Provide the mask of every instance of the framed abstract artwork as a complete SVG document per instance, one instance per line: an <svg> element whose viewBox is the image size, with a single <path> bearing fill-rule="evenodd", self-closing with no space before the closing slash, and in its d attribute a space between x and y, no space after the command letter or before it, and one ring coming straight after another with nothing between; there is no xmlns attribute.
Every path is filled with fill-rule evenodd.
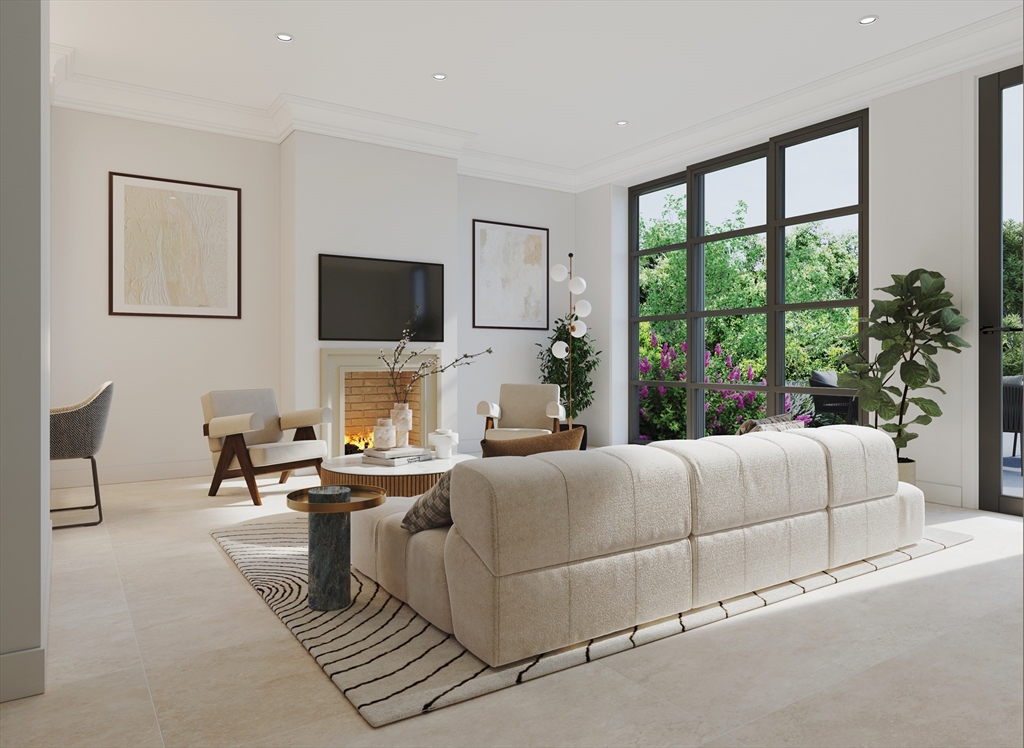
<svg viewBox="0 0 1024 748"><path fill-rule="evenodd" d="M549 325L548 281L548 229L496 222L473 220L473 328L527 329L547 330Z"/></svg>
<svg viewBox="0 0 1024 748"><path fill-rule="evenodd" d="M237 188L109 172L109 315L241 318L241 189Z"/></svg>

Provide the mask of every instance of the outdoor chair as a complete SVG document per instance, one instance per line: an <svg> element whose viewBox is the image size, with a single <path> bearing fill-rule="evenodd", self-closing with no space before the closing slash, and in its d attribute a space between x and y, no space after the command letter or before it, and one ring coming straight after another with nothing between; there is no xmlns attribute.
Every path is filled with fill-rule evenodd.
<svg viewBox="0 0 1024 748"><path fill-rule="evenodd" d="M846 424L857 424L857 402L855 397L826 394L812 394L815 415L828 414L841 416ZM838 376L836 371L812 371L809 384L811 387L838 388Z"/></svg>

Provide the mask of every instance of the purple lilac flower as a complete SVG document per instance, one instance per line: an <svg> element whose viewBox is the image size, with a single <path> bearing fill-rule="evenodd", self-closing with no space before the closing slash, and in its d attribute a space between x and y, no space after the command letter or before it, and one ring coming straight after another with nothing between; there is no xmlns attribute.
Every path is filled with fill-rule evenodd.
<svg viewBox="0 0 1024 748"><path fill-rule="evenodd" d="M720 343L716 343L715 348L715 355L719 355L718 356L722 355L723 351Z"/></svg>
<svg viewBox="0 0 1024 748"><path fill-rule="evenodd" d="M640 359L639 365L639 369L641 374L649 374L651 370L651 366L650 362L646 356Z"/></svg>
<svg viewBox="0 0 1024 748"><path fill-rule="evenodd" d="M732 358L731 354L730 354L726 356L726 366L730 368L734 367L733 366Z"/></svg>
<svg viewBox="0 0 1024 748"><path fill-rule="evenodd" d="M647 417L647 415L645 409L641 408L640 407L640 412L639 410L641 417L642 417L646 419Z"/></svg>
<svg viewBox="0 0 1024 748"><path fill-rule="evenodd" d="M784 401L784 408L786 413L790 412L791 406L791 398L790 394L785 394Z"/></svg>
<svg viewBox="0 0 1024 748"><path fill-rule="evenodd" d="M649 441L651 437L650 436L642 434L638 436L638 440L643 441Z"/></svg>
<svg viewBox="0 0 1024 748"><path fill-rule="evenodd" d="M739 366L733 368L730 372L729 377L729 381L739 381L741 377Z"/></svg>
<svg viewBox="0 0 1024 748"><path fill-rule="evenodd" d="M705 351L704 364L705 366L709 366L710 360L711 355L710 351Z"/></svg>
<svg viewBox="0 0 1024 748"><path fill-rule="evenodd" d="M717 414L721 414L723 411L726 403L722 403L717 407L716 412Z"/></svg>
<svg viewBox="0 0 1024 748"><path fill-rule="evenodd" d="M666 388L663 386L659 386L658 389L658 394L664 396L666 393Z"/></svg>
<svg viewBox="0 0 1024 748"><path fill-rule="evenodd" d="M749 366L748 364L747 377L748 381L752 381L754 376L754 371L751 363Z"/></svg>
<svg viewBox="0 0 1024 748"><path fill-rule="evenodd" d="M743 415L738 415L737 418L736 422L738 425L743 423L744 419L745 420Z"/></svg>
<svg viewBox="0 0 1024 748"><path fill-rule="evenodd" d="M709 408L709 403L705 402L704 406L704 410L707 411Z"/></svg>
<svg viewBox="0 0 1024 748"><path fill-rule="evenodd" d="M639 390L639 395L641 399L646 399L649 395L649 391L647 386L641 386ZM641 411L642 413L642 408Z"/></svg>
<svg viewBox="0 0 1024 748"><path fill-rule="evenodd" d="M685 341L681 343L679 347L681 352L685 354L687 350L687 345Z"/></svg>
<svg viewBox="0 0 1024 748"><path fill-rule="evenodd" d="M652 330L651 335L651 346L652 348L656 348L658 347L658 343L657 338L654 332Z"/></svg>
<svg viewBox="0 0 1024 748"><path fill-rule="evenodd" d="M678 356L675 350L675 348L669 348L668 351L668 356L672 361L676 360Z"/></svg>
<svg viewBox="0 0 1024 748"><path fill-rule="evenodd" d="M684 370L681 374L679 374L678 378L681 382L686 380L686 371Z"/></svg>
<svg viewBox="0 0 1024 748"><path fill-rule="evenodd" d="M766 410L766 406L764 405L762 405L758 408L759 412L765 412Z"/></svg>
<svg viewBox="0 0 1024 748"><path fill-rule="evenodd" d="M670 368L671 364L671 360L666 356L662 356L660 366L661 370L664 371Z"/></svg>
<svg viewBox="0 0 1024 748"><path fill-rule="evenodd" d="M670 347L667 341L662 344L661 352L662 356L667 356Z"/></svg>
<svg viewBox="0 0 1024 748"><path fill-rule="evenodd" d="M747 405L751 405L755 402L756 398L756 393L752 391L747 393Z"/></svg>
<svg viewBox="0 0 1024 748"><path fill-rule="evenodd" d="M805 414L797 415L794 420L801 421L806 427L810 424L812 419L809 415Z"/></svg>

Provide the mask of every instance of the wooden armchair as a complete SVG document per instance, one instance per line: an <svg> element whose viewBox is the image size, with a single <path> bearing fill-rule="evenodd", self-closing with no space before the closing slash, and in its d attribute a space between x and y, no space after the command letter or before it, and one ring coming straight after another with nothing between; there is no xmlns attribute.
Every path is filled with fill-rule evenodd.
<svg viewBox="0 0 1024 748"><path fill-rule="evenodd" d="M293 470L305 467L316 467L319 474L321 463L327 455L326 442L317 439L313 426L332 420L330 408L318 408L279 415L275 395L272 389L213 391L201 396L205 423L202 431L208 438L215 469L209 495L215 496L224 478L244 477L254 505L263 505L254 476L261 474L281 472L280 483L285 483ZM293 442L283 441L284 430L295 429Z"/></svg>

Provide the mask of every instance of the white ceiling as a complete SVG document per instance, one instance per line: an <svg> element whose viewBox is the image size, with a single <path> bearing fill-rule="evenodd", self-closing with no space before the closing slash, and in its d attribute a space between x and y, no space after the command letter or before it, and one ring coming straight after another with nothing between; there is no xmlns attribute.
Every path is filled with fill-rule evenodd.
<svg viewBox="0 0 1024 748"><path fill-rule="evenodd" d="M317 106L335 105L341 112L458 141L458 149L514 172L537 166L553 176L582 173L695 129L706 128L738 111L794 97L817 86L913 56L920 49L943 47L949 54L975 31L1014 25L1020 47L1020 0L921 1L739 2L382 2L206 0L52 0L51 42L74 57L71 80L91 84L90 89L68 87L65 105L88 108L84 99L100 99L114 89L137 102L123 105L128 117L158 105L139 103L169 94L180 106L205 107L214 114L192 116L186 125L204 127L200 120L248 116L270 118L285 96ZM867 13L880 16L878 23L863 28L856 21ZM278 31L294 35L291 44L276 41ZM449 75L442 83L430 78L437 71ZM213 101L235 106L209 109ZM921 57L924 70L936 63Z"/></svg>

